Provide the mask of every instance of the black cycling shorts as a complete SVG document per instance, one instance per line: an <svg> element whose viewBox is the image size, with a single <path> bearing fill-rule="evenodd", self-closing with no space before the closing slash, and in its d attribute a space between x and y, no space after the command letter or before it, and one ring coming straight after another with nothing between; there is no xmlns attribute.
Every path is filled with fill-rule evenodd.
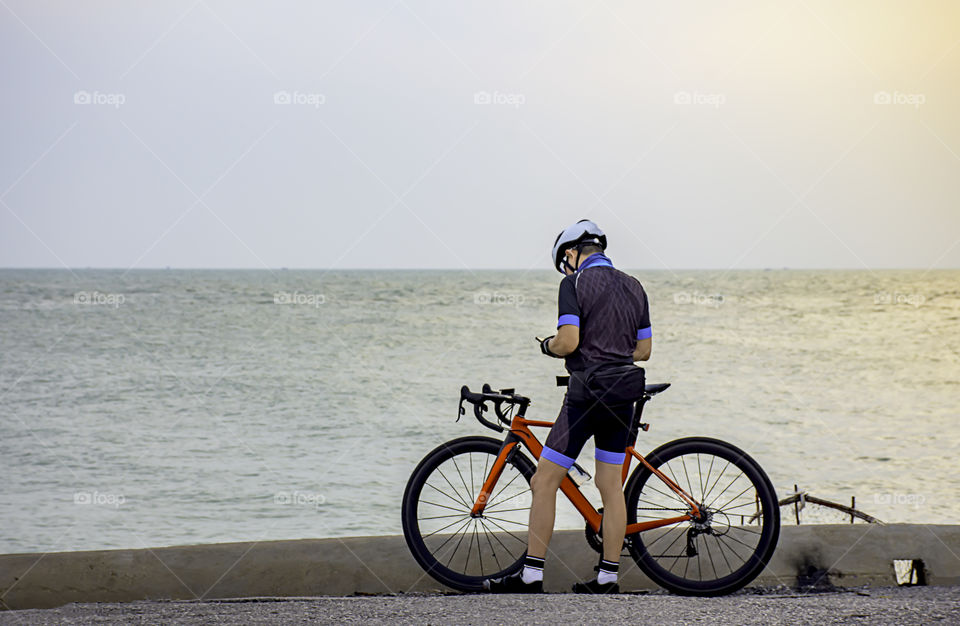
<svg viewBox="0 0 960 626"><path fill-rule="evenodd" d="M569 402L566 394L559 415L547 438L541 456L565 468L571 467L585 444L592 436L595 442L596 450L595 457L598 461L615 464L622 464L625 459L625 450L629 443L630 429L634 413L634 403L612 407L597 403L579 405Z"/></svg>

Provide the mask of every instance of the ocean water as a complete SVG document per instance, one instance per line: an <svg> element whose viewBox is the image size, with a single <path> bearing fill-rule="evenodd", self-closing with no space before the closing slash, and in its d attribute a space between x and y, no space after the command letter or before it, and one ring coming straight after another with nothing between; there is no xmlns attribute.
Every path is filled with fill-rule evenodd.
<svg viewBox="0 0 960 626"><path fill-rule="evenodd" d="M400 495L417 460L444 440L475 433L496 436L468 416L455 422L459 386L509 386L534 399L529 416L554 418L563 394L553 383L563 364L542 356L532 337L553 332L559 274L543 271L210 271L0 270L0 553L153 546L211 542L400 533ZM652 426L637 445L643 451L680 436L707 435L729 440L755 456L783 496L797 484L815 495L846 503L855 495L859 508L887 522L952 523L960 513L960 331L960 271L637 271L650 296L654 341L647 382L672 382L673 387L646 406L645 418ZM581 528L582 519L566 503L558 509L558 528ZM589 467L593 449L586 449L580 463Z"/></svg>

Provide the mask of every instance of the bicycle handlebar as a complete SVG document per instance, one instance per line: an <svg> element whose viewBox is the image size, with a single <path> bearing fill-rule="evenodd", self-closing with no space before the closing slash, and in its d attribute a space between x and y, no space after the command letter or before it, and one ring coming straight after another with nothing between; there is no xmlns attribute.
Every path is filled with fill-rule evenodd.
<svg viewBox="0 0 960 626"><path fill-rule="evenodd" d="M477 420L485 426L502 433L505 429L502 425L488 420L483 416L484 412L488 411L487 402L493 403L495 413L499 421L508 426L510 425L510 420L504 411L503 406L519 404L522 412L530 402L528 398L515 394L513 389L504 389L499 392L494 392L489 384L485 383L482 388L482 393L472 393L466 385L461 387L461 394L457 419L466 413L462 402L467 401L474 406L474 414Z"/></svg>

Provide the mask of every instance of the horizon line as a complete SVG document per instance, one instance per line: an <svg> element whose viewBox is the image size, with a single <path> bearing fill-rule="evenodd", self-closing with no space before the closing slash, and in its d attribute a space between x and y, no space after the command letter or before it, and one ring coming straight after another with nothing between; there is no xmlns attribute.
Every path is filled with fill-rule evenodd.
<svg viewBox="0 0 960 626"><path fill-rule="evenodd" d="M554 268L484 267L479 268L433 267L338 267L334 268L314 267L190 267L175 267L171 266L130 268L106 266L0 266L0 271L15 270L102 271L121 271L125 272L150 271L260 271L268 272L285 271L454 271L466 272L487 271L519 271L524 272L539 271L554 272ZM886 271L950 271L960 269L960 267L879 267L875 268L855 267L796 267L782 266L780 267L751 267L733 268L711 267L689 267L657 268L649 267L617 268L627 271L654 271L663 272L686 271L718 271L722 272L745 271Z"/></svg>

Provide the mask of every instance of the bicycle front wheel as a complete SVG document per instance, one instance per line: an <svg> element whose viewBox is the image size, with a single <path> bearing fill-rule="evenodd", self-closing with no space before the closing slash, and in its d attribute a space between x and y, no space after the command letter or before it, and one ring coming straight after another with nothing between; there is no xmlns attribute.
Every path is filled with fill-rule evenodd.
<svg viewBox="0 0 960 626"><path fill-rule="evenodd" d="M529 482L536 467L519 449L513 452L489 497L482 516L472 518L471 510L503 443L493 438L475 436L456 439L440 446L427 455L413 472L404 492L402 507L402 520L405 539L415 559L435 580L460 591L481 591L483 579L511 575L520 569L526 548L526 535L531 497Z"/></svg>
<svg viewBox="0 0 960 626"><path fill-rule="evenodd" d="M752 458L735 446L716 439L694 437L673 441L654 450L646 459L697 503L702 514L696 519L639 533L628 540L631 555L644 573L660 586L680 595L714 596L732 593L752 581L768 563L777 544L780 526L779 506L774 488L763 470ZM663 481L642 464L632 474L626 489L628 524L680 516L691 511L690 507Z"/></svg>

